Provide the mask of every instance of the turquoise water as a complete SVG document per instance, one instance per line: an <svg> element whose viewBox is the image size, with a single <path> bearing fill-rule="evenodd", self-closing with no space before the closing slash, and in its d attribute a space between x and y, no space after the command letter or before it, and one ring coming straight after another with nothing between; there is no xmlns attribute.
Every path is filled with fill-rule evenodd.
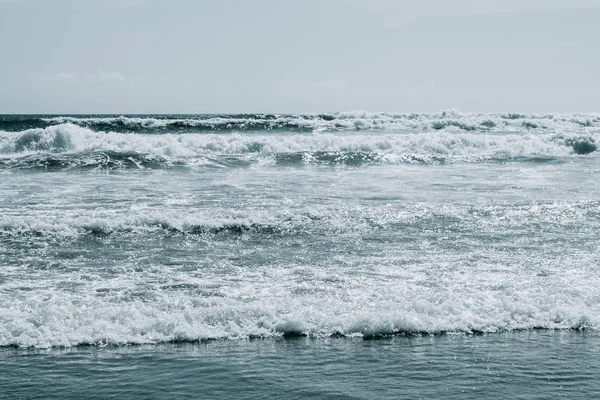
<svg viewBox="0 0 600 400"><path fill-rule="evenodd" d="M88 397L313 397L318 398L475 397L594 397L600 315L599 265L600 189L596 182L600 167L596 144L600 138L600 116L588 114L467 114L450 112L433 114L350 113L314 115L0 116L0 392L9 398Z"/></svg>

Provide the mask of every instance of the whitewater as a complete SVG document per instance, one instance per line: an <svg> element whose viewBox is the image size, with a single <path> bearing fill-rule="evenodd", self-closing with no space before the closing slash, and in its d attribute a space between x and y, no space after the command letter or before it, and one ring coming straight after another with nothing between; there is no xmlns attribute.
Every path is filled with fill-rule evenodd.
<svg viewBox="0 0 600 400"><path fill-rule="evenodd" d="M596 378L600 372L600 184L600 114L465 113L451 110L433 114L355 112L311 114L159 115L0 115L0 398L199 397L216 399L235 392L235 398L293 397L300 398L490 398L600 397Z"/></svg>
<svg viewBox="0 0 600 400"><path fill-rule="evenodd" d="M597 331L600 327L600 279L597 275L600 220L600 193L596 180L600 167L597 144L600 139L600 114L476 114L448 111L429 114L353 113L294 115L0 116L0 346L23 348L61 348L84 345L128 345L276 337L345 338L521 332L538 330Z"/></svg>

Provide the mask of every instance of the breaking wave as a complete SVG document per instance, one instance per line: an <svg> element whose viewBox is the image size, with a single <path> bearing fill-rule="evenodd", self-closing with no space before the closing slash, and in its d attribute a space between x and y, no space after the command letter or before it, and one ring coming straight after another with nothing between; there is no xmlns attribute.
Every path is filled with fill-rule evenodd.
<svg viewBox="0 0 600 400"><path fill-rule="evenodd" d="M422 132L304 132L270 133L266 132L221 134L217 133L175 133L157 134L96 131L68 122L43 128L34 128L18 132L0 131L0 168L26 169L103 168L152 168L209 166L214 167L322 164L320 165L339 165L478 162L487 161L530 161L551 160L574 155L585 155L596 151L600 133L586 128L571 131L549 132L545 130L533 132L488 132L468 130L453 131L444 129Z"/></svg>
<svg viewBox="0 0 600 400"><path fill-rule="evenodd" d="M20 240L20 238L38 237L44 240L72 240L90 236L105 237L114 236L118 238L145 235L174 236L203 235L218 235L225 238L235 238L245 234L257 237L296 237L310 234L318 237L334 234L351 236L379 232L400 232L408 238L418 237L424 233L423 226L432 231L453 229L463 233L475 225L479 229L523 229L542 225L548 229L567 230L574 235L600 223L600 201L583 201L575 203L552 202L544 203L525 203L518 206L495 205L491 206L461 205L440 207L434 204L406 204L402 207L390 206L379 209L352 207L311 206L277 212L266 210L239 210L235 212L217 208L210 210L200 210L194 207L174 208L168 204L163 208L141 208L115 210L110 212L101 209L82 213L78 211L55 213L42 212L25 215L18 213L5 213L0 216L0 238Z"/></svg>
<svg viewBox="0 0 600 400"><path fill-rule="evenodd" d="M38 115L0 116L0 130L11 131L19 131L68 123L98 131L105 131L142 133L165 133L186 132L190 133L211 132L245 132L286 131L295 132L376 130L407 131L453 130L464 131L506 131L525 132L533 130L568 130L600 127L600 114L533 114L499 113L488 114L447 111L436 113L381 113L356 111L327 114L266 114L140 115L68 115L64 116Z"/></svg>
<svg viewBox="0 0 600 400"><path fill-rule="evenodd" d="M509 285L479 285L458 280L448 287L433 285L427 286L386 275L386 269L373 267L371 274L361 277L322 272L311 275L311 281L298 281L298 274L316 273L300 266L286 269L276 268L248 271L236 281L217 276L207 279L179 274L173 277L163 276L148 283L136 280L136 274L122 274L119 280L97 280L84 274L74 276L70 283L78 290L15 288L11 297L0 294L0 346L36 347L41 348L87 345L117 345L209 340L299 336L324 337L341 336L366 338L399 334L462 334L489 333L536 329L598 330L600 326L597 310L597 281L566 285L557 280L521 275L519 281Z"/></svg>
<svg viewBox="0 0 600 400"><path fill-rule="evenodd" d="M332 299L322 299L333 303L328 307L318 306L313 309L295 304L269 304L269 300L279 302L283 299L264 299L264 303L239 304L237 309L233 306L205 307L221 297L219 291L197 284L174 284L162 287L163 299L157 304L142 301L116 302L106 301L106 297L114 296L121 289L97 288L94 295L82 298L63 294L55 295L48 301L43 300L44 294L28 299L14 299L10 305L10 310L29 310L27 317L20 311L12 311L11 318L6 315L8 310L0 311L3 324L0 328L0 346L32 347L43 348L85 345L118 345L175 342L191 342L216 339L234 339L307 336L318 337L342 336L367 338L397 335L460 333L466 334L502 332L535 329L569 329L573 330L598 329L598 321L585 316L591 306L566 304L561 307L534 307L523 304L490 300L478 308L468 304L475 301L484 302L484 293L476 294L472 299L455 297L443 302L423 296L409 299L403 304L385 302L380 306L393 307L383 311L371 309L363 304L352 311ZM214 292L212 299L193 300L192 293L209 293ZM170 290L188 291L188 295L181 299L169 294Z"/></svg>

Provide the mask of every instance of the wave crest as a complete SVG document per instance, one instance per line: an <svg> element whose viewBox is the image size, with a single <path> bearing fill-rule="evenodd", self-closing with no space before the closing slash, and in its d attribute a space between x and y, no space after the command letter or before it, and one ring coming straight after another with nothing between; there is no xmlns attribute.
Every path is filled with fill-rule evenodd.
<svg viewBox="0 0 600 400"><path fill-rule="evenodd" d="M98 132L69 123L42 128L37 128L19 132L0 132L0 167L57 169L66 168L155 168L191 166L229 167L255 165L361 165L365 164L446 163L460 162L550 160L573 155L584 155L596 152L600 134L574 132L557 134L553 132L507 133L491 133L468 131L451 132L443 130L435 132L411 133L364 132L342 133L298 133L276 134L263 133L205 134L170 134L154 135L112 132Z"/></svg>
<svg viewBox="0 0 600 400"><path fill-rule="evenodd" d="M90 287L90 294L48 293L43 292L23 298L13 298L4 302L0 314L0 347L10 346L44 348L86 345L119 345L227 339L308 336L319 338L344 336L369 338L401 334L409 335L458 333L469 334L505 332L538 329L598 330L600 322L592 316L593 306L557 296L564 304L532 305L521 303L508 292L500 299L489 298L490 293L483 291L450 295L445 301L430 293L424 293L398 301L379 296L369 302L344 303L334 296L322 296L316 299L300 295L295 300L278 297L277 293L267 294L257 299L243 301L231 296L222 288L207 284L174 281L157 287L154 292L136 293L121 287ZM518 296L523 300L536 294L529 291ZM402 287L391 287L387 284L384 289L403 291ZM131 296L142 297L127 301L119 300ZM368 292L359 299L368 301Z"/></svg>
<svg viewBox="0 0 600 400"><path fill-rule="evenodd" d="M164 115L79 115L54 116L34 115L0 116L0 130L15 131L53 126L67 123L98 131L108 131L136 133L160 133L243 132L285 131L289 132L350 131L414 131L419 132L443 130L472 131L496 131L527 132L533 130L571 131L581 129L600 128L600 114L547 114L531 113L527 114L509 113L467 113L451 110L435 113L385 113L358 111L323 114L246 114Z"/></svg>

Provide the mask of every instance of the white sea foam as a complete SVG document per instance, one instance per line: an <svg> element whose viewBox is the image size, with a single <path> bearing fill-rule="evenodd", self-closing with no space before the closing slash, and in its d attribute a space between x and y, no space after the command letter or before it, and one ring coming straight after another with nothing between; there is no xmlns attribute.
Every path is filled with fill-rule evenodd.
<svg viewBox="0 0 600 400"><path fill-rule="evenodd" d="M347 128L320 131L197 133L130 133L84 127L75 119L42 129L0 133L0 164L9 165L47 159L69 162L71 156L97 164L110 157L142 164L144 160L191 165L226 165L226 160L253 163L259 168L215 169L205 172L169 170L156 173L2 173L0 197L0 346L45 347L250 338L301 334L323 337L331 335L366 336L405 333L443 333L498 332L525 329L600 329L600 279L597 274L600 221L596 155L576 156L600 140L595 121L577 123L564 116L484 116L497 125L481 128L483 116L457 113L397 118L384 114L350 113L319 120L319 124L346 124ZM525 157L568 158L569 162L537 164L382 165L372 168L269 168L285 159L311 163L358 158L384 163L476 161ZM404 127L415 124L414 131L390 128L388 118L401 119ZM540 122L538 128L522 125L527 120ZM432 127L441 119L449 124Z"/></svg>
<svg viewBox="0 0 600 400"><path fill-rule="evenodd" d="M492 272L483 279L460 269L445 282L427 282L417 273L410 273L388 265L373 266L369 275L346 276L340 270L324 271L307 267L283 268L272 267L243 272L231 277L193 276L181 274L164 275L154 284L137 280L135 276L124 272L118 280L109 281L83 273L71 276L71 284L80 286L76 292L35 288L35 284L23 282L19 285L32 288L21 295L0 293L0 345L35 347L70 346L85 344L116 344L279 336L283 334L306 334L319 337L337 334L367 336L399 333L494 332L537 328L560 329L598 329L600 322L597 306L597 280L566 274L543 278L529 276L524 271L510 286L496 280ZM448 274L441 263L439 273Z"/></svg>
<svg viewBox="0 0 600 400"><path fill-rule="evenodd" d="M309 233L361 235L370 232L401 229L406 233L424 226L431 230L441 228L451 220L464 227L478 226L490 229L526 229L531 226L545 225L546 229L555 228L568 229L573 235L582 229L592 229L600 223L600 204L596 201L535 203L525 203L517 206L464 204L450 205L408 203L401 206L391 204L383 208L343 207L339 205L325 206L306 206L280 210L264 209L239 209L235 211L226 208L216 207L206 210L191 206L181 199L180 204L167 202L159 207L134 207L127 209L106 209L100 208L83 212L80 208L62 209L60 213L53 212L45 207L26 216L21 212L10 212L5 209L0 214L0 237L11 238L38 236L60 240L76 239L88 235L103 235L136 236L142 234L153 235L238 233L280 235ZM60 207L60 197L52 207Z"/></svg>
<svg viewBox="0 0 600 400"><path fill-rule="evenodd" d="M588 251L551 254L558 246L563 250L592 243L600 220L597 201L530 202L519 204L458 203L448 204L412 203L375 208L355 206L340 207L311 205L279 211L250 207L233 211L227 207L205 210L191 209L182 198L180 203L148 208L97 210L88 212L50 207L25 216L14 213L2 213L0 226L4 242L26 250L21 261L3 267L5 275L20 278L4 281L0 293L0 346L48 347L87 344L117 344L280 336L285 334L369 336L402 333L443 333L497 332L536 328L553 329L600 329L600 315L595 253ZM230 226L247 226L246 238L199 241L179 237L175 263L158 261L165 249L145 250L92 269L85 252L66 261L53 255L50 239L70 240L92 231L117 235L114 243L143 243L168 228L190 233L198 226L217 230ZM361 253L332 248L313 260L304 250L287 257L247 266L226 256L231 252L252 256L263 226L279 227L268 240L278 253L286 243L286 232L292 242L297 239L309 250L332 237L338 247L343 243L380 238L378 251ZM452 246L441 243L453 240L442 232L460 233ZM528 237L542 225L547 233L542 237ZM386 232L398 240L385 246ZM77 243L62 248L77 252ZM467 245L469 252L451 250ZM570 233L553 241L553 234ZM248 239L246 250L238 252ZM184 251L191 261L181 258ZM312 246L310 237L319 239Z"/></svg>
<svg viewBox="0 0 600 400"><path fill-rule="evenodd" d="M262 114L244 115L189 117L130 117L126 116L114 117L73 117L63 116L43 119L44 121L54 123L70 123L90 127L98 125L131 128L164 128L179 129L252 130L305 129L317 131L354 130L381 130L426 131L443 129L456 130L513 131L519 132L539 129L561 131L585 128L600 128L600 114L590 114L494 113L465 113L453 110L435 113L385 113L357 111L327 114L267 115Z"/></svg>
<svg viewBox="0 0 600 400"><path fill-rule="evenodd" d="M343 162L351 160L391 163L420 162L463 162L499 159L546 157L563 157L578 153L582 154L593 152L600 137L600 133L563 132L559 134L544 132L510 133L490 133L440 130L434 132L412 133L372 133L366 132L340 133L298 133L276 134L245 133L219 134L172 134L150 135L130 133L98 132L68 123L41 129L33 129L22 132L0 132L0 159L7 160L35 154L62 154L75 156L92 152L111 152L119 154L139 154L159 157L167 162L183 162L187 164L202 164L214 157L231 156L246 162L262 162L266 159L283 156L283 162L290 155L300 155L303 163L320 162Z"/></svg>

